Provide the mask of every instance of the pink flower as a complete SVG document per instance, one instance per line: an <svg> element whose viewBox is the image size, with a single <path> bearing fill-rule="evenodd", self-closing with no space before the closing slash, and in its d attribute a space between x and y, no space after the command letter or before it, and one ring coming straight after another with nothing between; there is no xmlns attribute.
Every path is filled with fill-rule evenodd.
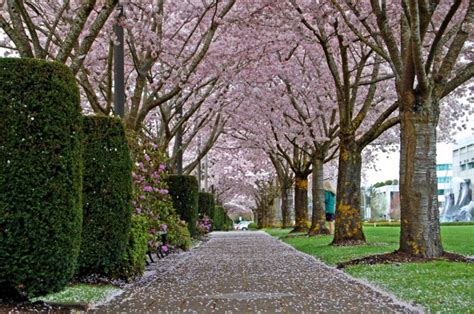
<svg viewBox="0 0 474 314"><path fill-rule="evenodd" d="M159 192L160 194L164 194L164 195L168 194L169 191L166 189L160 189Z"/></svg>
<svg viewBox="0 0 474 314"><path fill-rule="evenodd" d="M154 189L150 186L144 186L143 189L145 192L152 192L153 190Z"/></svg>
<svg viewBox="0 0 474 314"><path fill-rule="evenodd" d="M146 161L150 161L151 158L150 158L148 154L144 154L146 155L144 156Z"/></svg>
<svg viewBox="0 0 474 314"><path fill-rule="evenodd" d="M135 210L136 214L140 214L142 210L140 207L139 207L135 208Z"/></svg>
<svg viewBox="0 0 474 314"><path fill-rule="evenodd" d="M166 168L167 167L163 164L160 164L159 169L160 171L164 171Z"/></svg>
<svg viewBox="0 0 474 314"><path fill-rule="evenodd" d="M145 195L140 195L139 198L143 200L147 199L146 198Z"/></svg>
<svg viewBox="0 0 474 314"><path fill-rule="evenodd" d="M167 232L168 227L167 224L160 224L160 231L165 232Z"/></svg>

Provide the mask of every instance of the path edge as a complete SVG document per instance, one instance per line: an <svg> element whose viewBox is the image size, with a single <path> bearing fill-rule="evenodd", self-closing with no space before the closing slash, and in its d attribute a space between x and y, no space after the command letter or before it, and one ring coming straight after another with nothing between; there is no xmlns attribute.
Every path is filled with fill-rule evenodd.
<svg viewBox="0 0 474 314"><path fill-rule="evenodd" d="M258 232L264 233L266 235L280 242L284 245L295 251L299 255L311 259L323 267L345 277L350 280L358 283L371 289L392 300L394 304L404 306L408 310L414 313L425 313L424 308L420 305L416 305L411 303L407 301L402 300L392 293L387 291L364 279L356 278L333 266L328 265L316 258L316 257L300 251L295 248L294 247L278 238L272 236L264 231L260 230Z"/></svg>

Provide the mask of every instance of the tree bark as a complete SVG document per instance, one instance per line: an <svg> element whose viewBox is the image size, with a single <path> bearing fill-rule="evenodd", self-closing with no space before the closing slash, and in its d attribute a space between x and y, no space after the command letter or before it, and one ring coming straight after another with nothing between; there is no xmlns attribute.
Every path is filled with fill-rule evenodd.
<svg viewBox="0 0 474 314"><path fill-rule="evenodd" d="M436 101L432 101L431 96L422 98L422 96L416 95L411 104L404 106L405 110L401 114L400 190L401 218L400 251L408 254L425 258L439 257L444 253L441 241L438 204L437 197L436 154L436 128L438 121L438 107ZM419 106L420 101L426 105Z"/></svg>
<svg viewBox="0 0 474 314"><path fill-rule="evenodd" d="M280 188L281 207L282 215L282 228L287 228L291 226L290 211L290 203L289 205L290 200L289 196L289 192L291 188L291 183L290 185L282 184Z"/></svg>
<svg viewBox="0 0 474 314"><path fill-rule="evenodd" d="M329 229L325 225L325 206L324 193L323 180L324 170L323 172L324 157L321 159L315 156L312 160L312 206L313 210L312 215L312 221L311 226L308 232L308 236L312 236L324 234L325 235L329 234Z"/></svg>
<svg viewBox="0 0 474 314"><path fill-rule="evenodd" d="M304 232L308 231L308 182L307 175L300 173L295 173L295 228L290 232Z"/></svg>
<svg viewBox="0 0 474 314"><path fill-rule="evenodd" d="M361 153L353 135L346 135L340 134L340 149L337 188L336 207L336 215L334 239L331 245L355 245L365 243L365 237L362 228L362 224L360 214L360 196L361 174L361 166L362 162Z"/></svg>

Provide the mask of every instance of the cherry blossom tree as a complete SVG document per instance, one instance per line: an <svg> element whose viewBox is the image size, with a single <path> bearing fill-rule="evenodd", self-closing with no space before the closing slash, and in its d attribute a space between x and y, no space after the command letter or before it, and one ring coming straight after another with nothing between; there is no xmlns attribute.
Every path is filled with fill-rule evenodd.
<svg viewBox="0 0 474 314"><path fill-rule="evenodd" d="M344 245L365 242L360 216L360 192L361 184L362 150L384 132L399 122L398 118L394 113L398 109L397 104L390 92L392 86L386 81L393 77L388 66L384 64L364 42L347 40L345 36L346 28L338 21L338 12L324 2L318 3L299 2L292 0L291 3L305 31L305 35L314 37L313 43L324 53L328 78L334 83L334 100L337 104L339 123L339 151L338 187L336 220L336 230L333 245Z"/></svg>
<svg viewBox="0 0 474 314"><path fill-rule="evenodd" d="M83 67L86 56L90 55L93 44L110 19L118 0L107 0L103 1L93 0L78 1L74 0L60 1L41 1L7 0L0 14L0 27L7 36L0 44L0 47L7 49L7 53L15 52L21 57L38 58L52 60L67 64L76 75Z"/></svg>
<svg viewBox="0 0 474 314"><path fill-rule="evenodd" d="M439 120L440 102L446 97L471 79L474 74L474 65L472 61L472 27L474 16L474 2L458 0L454 1L426 1L404 0L396 1L376 0L355 2L331 0L333 7L337 9L351 33L346 33L349 38L356 38L366 44L382 59L389 64L394 77L395 87L400 115L401 142L400 161L401 221L400 251L413 255L430 258L440 256L444 253L440 236L439 213L437 199L436 158L437 125Z"/></svg>

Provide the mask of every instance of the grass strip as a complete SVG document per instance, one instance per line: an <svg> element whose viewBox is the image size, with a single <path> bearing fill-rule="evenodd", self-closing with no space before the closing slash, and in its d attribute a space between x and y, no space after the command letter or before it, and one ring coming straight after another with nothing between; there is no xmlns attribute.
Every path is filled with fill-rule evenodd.
<svg viewBox="0 0 474 314"><path fill-rule="evenodd" d="M434 261L426 263L360 265L345 267L344 271L355 277L367 280L385 290L395 294L398 298L421 305L428 311L432 312L455 313L474 313L474 264L448 262L444 261ZM399 243L400 229L392 226L380 227L364 226L364 230L367 240L367 244L359 246L345 247L334 247L329 245L332 240L332 236L307 237L303 234L295 236L289 233L292 229L266 229L265 231L271 235L281 239L298 250L313 256L328 264L333 266L339 263L371 255L392 252L398 249ZM474 256L474 226L470 225L453 226L441 226L443 246L446 251L457 253L469 256Z"/></svg>

